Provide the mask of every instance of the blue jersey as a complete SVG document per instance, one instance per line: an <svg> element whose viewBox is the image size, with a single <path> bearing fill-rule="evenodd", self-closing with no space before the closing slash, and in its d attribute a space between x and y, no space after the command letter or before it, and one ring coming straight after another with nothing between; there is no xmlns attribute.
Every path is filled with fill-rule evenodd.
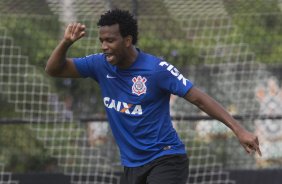
<svg viewBox="0 0 282 184"><path fill-rule="evenodd" d="M183 97L188 91L192 87L192 83L183 76L174 66L159 58L140 51L136 60L128 69L121 69L108 63L104 54L96 54L80 58L73 59L78 72L84 77L90 77L99 83L102 94L104 104L109 122L114 136L120 151L122 165L129 167L134 167L141 166L163 155L176 154L186 154L185 147L181 141L172 125L170 114L169 105L170 95L173 94Z"/></svg>

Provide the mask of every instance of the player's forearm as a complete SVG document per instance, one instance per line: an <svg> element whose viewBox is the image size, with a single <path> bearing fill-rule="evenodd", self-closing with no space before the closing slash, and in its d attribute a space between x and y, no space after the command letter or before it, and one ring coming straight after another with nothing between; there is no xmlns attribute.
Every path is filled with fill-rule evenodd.
<svg viewBox="0 0 282 184"><path fill-rule="evenodd" d="M64 67L66 63L66 54L68 50L72 43L65 40L62 40L54 50L48 60L45 69L46 73L47 73L52 76L58 76L62 72Z"/></svg>
<svg viewBox="0 0 282 184"><path fill-rule="evenodd" d="M198 106L199 108L215 119L216 119L223 123L232 130L235 134L236 135L238 135L239 132L244 131L244 128L240 125L238 121L233 118L220 104L213 99L207 96L205 100L200 104Z"/></svg>
<svg viewBox="0 0 282 184"><path fill-rule="evenodd" d="M185 99L197 106L199 108L213 118L218 120L225 124L227 126L237 135L239 134L237 133L244 130L242 126L216 101L208 95L195 87L194 87L186 94Z"/></svg>

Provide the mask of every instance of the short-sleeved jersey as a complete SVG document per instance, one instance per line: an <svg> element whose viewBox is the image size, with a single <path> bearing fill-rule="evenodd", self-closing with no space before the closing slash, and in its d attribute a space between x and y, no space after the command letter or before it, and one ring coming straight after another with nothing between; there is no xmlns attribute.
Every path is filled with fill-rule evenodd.
<svg viewBox="0 0 282 184"><path fill-rule="evenodd" d="M138 57L132 65L127 69L121 69L108 63L104 54L95 54L80 58L74 58L73 60L78 71L83 77L90 77L97 81L101 89L103 100L110 126L120 151L122 165L129 167L134 167L141 166L163 155L176 154L186 154L185 146L181 141L172 125L170 114L170 109L169 105L170 95L173 94L183 97L188 91L192 87L192 83L183 76L174 66L159 58L149 54L139 51Z"/></svg>

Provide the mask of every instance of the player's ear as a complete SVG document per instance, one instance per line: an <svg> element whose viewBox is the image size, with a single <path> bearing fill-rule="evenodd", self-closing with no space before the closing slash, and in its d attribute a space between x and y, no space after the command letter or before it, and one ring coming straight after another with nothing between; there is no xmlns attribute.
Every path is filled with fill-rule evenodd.
<svg viewBox="0 0 282 184"><path fill-rule="evenodd" d="M130 35L129 35L124 38L125 40L126 47L130 47L132 45L133 37Z"/></svg>

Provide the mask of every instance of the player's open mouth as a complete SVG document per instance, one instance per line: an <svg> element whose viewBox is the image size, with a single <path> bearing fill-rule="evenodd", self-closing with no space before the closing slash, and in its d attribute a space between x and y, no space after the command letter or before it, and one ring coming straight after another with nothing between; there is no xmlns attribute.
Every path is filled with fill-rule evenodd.
<svg viewBox="0 0 282 184"><path fill-rule="evenodd" d="M111 63L113 60L114 59L114 55L109 53L105 53L106 59L107 61Z"/></svg>

